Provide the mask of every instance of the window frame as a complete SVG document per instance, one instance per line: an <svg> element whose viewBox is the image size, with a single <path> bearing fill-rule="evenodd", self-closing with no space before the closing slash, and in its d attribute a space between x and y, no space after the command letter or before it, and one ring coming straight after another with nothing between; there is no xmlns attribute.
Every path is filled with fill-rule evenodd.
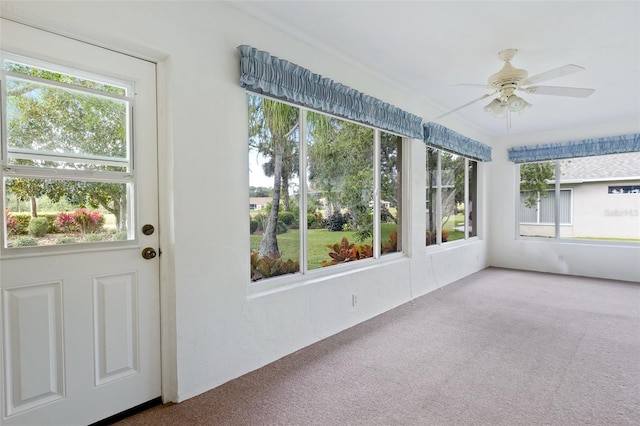
<svg viewBox="0 0 640 426"><path fill-rule="evenodd" d="M299 170L307 170L307 113L311 112L347 122L373 130L373 234L373 257L358 260L314 269L308 269L308 241L307 234L308 228L306 220L301 220L299 225L300 235L299 241L300 247L300 270L296 273L280 275L266 278L255 281L248 280L249 297L255 297L274 291L321 280L340 274L393 262L406 257L409 240L408 224L404 223L398 228L402 235L397 237L402 239L402 245L398 252L381 254L380 186L381 180L380 174L381 170L380 160L381 134L385 133L400 137L402 153L401 182L401 191L403 195L399 207L405 212L409 207L405 193L408 189L408 179L406 175L409 168L408 162L410 157L407 153L412 138L387 130L311 108L303 106L270 96L246 90L245 96L255 96L283 103L298 109L299 113ZM308 202L307 194L308 188L308 181L306 173L300 173L299 180L300 191L299 198L299 218L306 218ZM402 220L407 222L405 213Z"/></svg>
<svg viewBox="0 0 640 426"><path fill-rule="evenodd" d="M435 189L435 207L436 215L435 219L436 229L436 241L432 244L425 244L425 247L429 250L445 245L450 248L450 245L463 244L473 240L480 240L480 233L478 227L478 209L479 187L478 182L479 172L478 168L481 161L466 156L462 154L446 150L440 147L426 144L426 155L431 149L437 153L435 180L436 184ZM442 153L458 156L464 160L463 171L464 175L463 192L464 190L463 200L465 208L464 215L465 219L464 223L463 238L450 241L442 241L442 233L443 229L442 222ZM469 225L469 214L468 207L470 203L471 178L470 167L471 162L474 162L476 166L475 177L475 204L472 208L476 230L474 236ZM430 178L429 173L428 164L425 164L426 178L425 187L428 192L431 188L427 184ZM429 232L429 223L426 219L426 232Z"/></svg>

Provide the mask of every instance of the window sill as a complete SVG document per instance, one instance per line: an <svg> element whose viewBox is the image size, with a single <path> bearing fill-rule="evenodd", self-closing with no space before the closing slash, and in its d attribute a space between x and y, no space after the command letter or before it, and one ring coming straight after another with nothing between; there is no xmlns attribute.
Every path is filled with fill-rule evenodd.
<svg viewBox="0 0 640 426"><path fill-rule="evenodd" d="M387 266L391 264L408 261L410 259L403 253L394 253L392 254L386 254L377 259L365 259L334 266L312 270L303 275L299 273L265 279L260 281L248 283L248 299L253 299L265 296L299 287L339 278L364 271Z"/></svg>
<svg viewBox="0 0 640 426"><path fill-rule="evenodd" d="M607 246L614 247L623 247L636 248L640 247L640 242L628 241L605 240L585 239L564 238L546 237L524 236L517 236L516 240L534 243L550 243L572 245L580 245L584 246L589 245L605 247Z"/></svg>
<svg viewBox="0 0 640 426"><path fill-rule="evenodd" d="M432 244L424 247L427 252L438 251L444 251L446 250L477 243L482 240L477 236L466 239L461 239L443 243L439 245L437 244Z"/></svg>

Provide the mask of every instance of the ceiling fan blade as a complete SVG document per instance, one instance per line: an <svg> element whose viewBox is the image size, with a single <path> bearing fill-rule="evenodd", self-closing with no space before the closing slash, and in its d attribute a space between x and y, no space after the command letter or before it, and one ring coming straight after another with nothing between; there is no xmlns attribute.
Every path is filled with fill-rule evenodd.
<svg viewBox="0 0 640 426"><path fill-rule="evenodd" d="M479 88L488 89L492 89L492 87L485 84L456 84L451 86L462 86Z"/></svg>
<svg viewBox="0 0 640 426"><path fill-rule="evenodd" d="M473 104L489 97L495 94L495 90L493 93L486 94L479 98L473 100L467 103L447 112L439 116L435 117L435 119L438 119L448 115L452 113L462 109Z"/></svg>
<svg viewBox="0 0 640 426"><path fill-rule="evenodd" d="M582 88L570 87L546 86L531 86L524 88L520 88L520 90L530 93L534 94L547 95L559 96L576 97L587 97L594 93L595 89Z"/></svg>
<svg viewBox="0 0 640 426"><path fill-rule="evenodd" d="M537 83L549 80L578 72L586 70L585 68L577 65L569 64L564 66L557 68L538 74L532 76L525 79L522 83L528 85L528 84Z"/></svg>

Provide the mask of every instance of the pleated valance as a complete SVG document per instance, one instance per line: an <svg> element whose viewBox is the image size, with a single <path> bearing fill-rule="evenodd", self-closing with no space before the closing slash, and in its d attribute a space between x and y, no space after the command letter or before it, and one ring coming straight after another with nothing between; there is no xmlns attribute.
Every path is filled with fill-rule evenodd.
<svg viewBox="0 0 640 426"><path fill-rule="evenodd" d="M548 144L543 144L531 146L514 147L508 149L508 159L513 162L519 163L591 156L632 152L640 152L640 134L630 134L628 135L616 136Z"/></svg>
<svg viewBox="0 0 640 426"><path fill-rule="evenodd" d="M437 148L441 148L454 153L470 158L482 161L491 161L491 147L480 142L462 135L437 123L429 122L424 124L424 140L426 144Z"/></svg>
<svg viewBox="0 0 640 426"><path fill-rule="evenodd" d="M240 54L240 85L248 90L267 95L316 110L348 119L412 138L422 138L421 118L356 90L314 73L293 63L278 58L267 52L242 44L237 49Z"/></svg>

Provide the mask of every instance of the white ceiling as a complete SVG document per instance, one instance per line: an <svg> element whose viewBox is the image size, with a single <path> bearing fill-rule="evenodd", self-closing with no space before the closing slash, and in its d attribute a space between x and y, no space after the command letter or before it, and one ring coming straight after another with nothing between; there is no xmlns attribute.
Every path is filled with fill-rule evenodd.
<svg viewBox="0 0 640 426"><path fill-rule="evenodd" d="M497 51L516 47L519 51L512 63L515 67L527 69L531 76L569 63L586 67L585 71L541 83L547 85L595 88L595 93L587 98L571 98L518 93L534 106L521 115L513 115L511 133L533 132L627 119L640 119L640 1L515 1L503 2L481 1L389 1L281 1L231 2L237 7L315 46L351 60L360 66L417 94L432 103L440 112L432 117L422 117L427 121L433 121L435 116L473 100L489 92L481 88L452 86L461 83L486 84L487 78L504 64L497 56ZM483 100L437 121L446 126L448 120L461 120L490 136L505 135L506 121L487 116L482 110L489 100ZM271 52L286 59L284 52Z"/></svg>

